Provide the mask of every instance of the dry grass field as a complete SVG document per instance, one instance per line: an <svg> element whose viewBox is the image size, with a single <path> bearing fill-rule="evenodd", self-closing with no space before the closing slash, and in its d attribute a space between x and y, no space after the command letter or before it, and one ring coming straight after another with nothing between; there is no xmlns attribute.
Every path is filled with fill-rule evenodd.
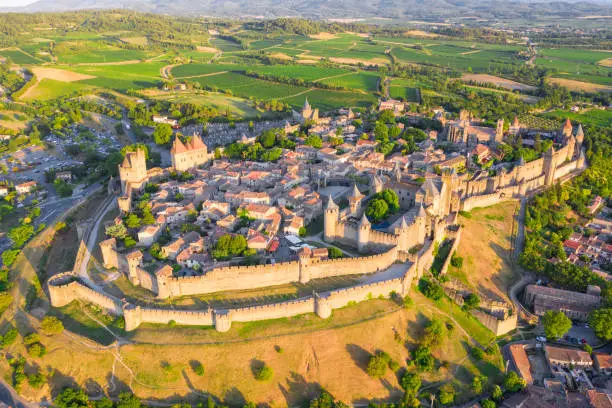
<svg viewBox="0 0 612 408"><path fill-rule="evenodd" d="M612 86L591 83L585 82L562 78L548 78L548 82L562 86L567 88L571 91L597 92L612 92Z"/></svg>
<svg viewBox="0 0 612 408"><path fill-rule="evenodd" d="M510 201L485 208L474 208L470 213L460 216L459 222L464 225L457 253L463 258L463 265L460 270L451 266L449 270L449 274L490 297L508 300L507 289L517 278L516 273L512 268L510 261L511 251L511 235L513 230L514 214L518 209L519 202Z"/></svg>
<svg viewBox="0 0 612 408"><path fill-rule="evenodd" d="M460 78L465 81L473 81L479 83L490 83L495 85L501 87L511 90L527 91L536 89L535 87L517 82L512 80L485 74L462 74L464 75ZM478 50L463 53L465 54L478 52Z"/></svg>
<svg viewBox="0 0 612 408"><path fill-rule="evenodd" d="M32 399L53 396L65 386L79 384L94 394L107 391L113 394L129 389L144 399L165 401L194 400L208 393L232 406L241 406L245 400L274 407L299 405L318 394L323 387L344 402L363 403L369 400L396 400L402 394L396 374L389 369L383 379L370 378L365 371L370 355L378 350L386 351L401 367L406 367L409 351L422 335L422 327L433 315L450 322L430 301L416 292L412 294L416 306L410 309L400 308L390 300L373 300L335 311L331 319L323 320L313 315L247 324L235 324L228 333L218 333L211 328L150 326L139 330L129 340L143 343L118 346L102 346L74 333L40 337L49 351L47 355L33 361L45 371L54 369L51 385L39 391L25 387L22 393ZM425 387L452 380L464 400L471 397L468 385L474 374L494 377L500 374L499 356L495 356L483 362L472 361L468 354L469 339L461 329L455 328L451 335L435 353L437 370L422 375ZM261 382L254 379L253 368L264 362L274 370L271 381ZM23 336L37 326L36 319L23 315L16 323ZM191 367L197 362L204 366L204 376L197 376ZM26 354L22 345L15 345L9 352ZM308 327L315 321L320 327ZM458 309L454 313L455 318L461 313ZM72 308L81 311L83 307Z"/></svg>

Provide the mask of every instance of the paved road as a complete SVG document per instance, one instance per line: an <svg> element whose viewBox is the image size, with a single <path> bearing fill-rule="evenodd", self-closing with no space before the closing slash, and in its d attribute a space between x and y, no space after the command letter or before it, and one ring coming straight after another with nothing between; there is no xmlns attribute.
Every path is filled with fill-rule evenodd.
<svg viewBox="0 0 612 408"><path fill-rule="evenodd" d="M37 219L35 221L34 225L37 226L43 223L51 225L63 214L80 201L85 199L97 191L101 187L101 183L94 183L80 192L70 197L64 198L52 197L40 204L41 212L41 216ZM8 237L5 236L0 239L0 252L4 251L10 248L12 244Z"/></svg>

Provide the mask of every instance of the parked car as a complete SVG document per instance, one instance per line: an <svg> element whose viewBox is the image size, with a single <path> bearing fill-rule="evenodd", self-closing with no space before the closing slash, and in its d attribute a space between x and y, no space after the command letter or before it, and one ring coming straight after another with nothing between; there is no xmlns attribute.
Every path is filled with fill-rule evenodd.
<svg viewBox="0 0 612 408"><path fill-rule="evenodd" d="M547 338L543 336L539 336L535 338L537 339L536 340L543 343L547 341Z"/></svg>
<svg viewBox="0 0 612 408"><path fill-rule="evenodd" d="M586 339L582 338L581 341L582 344L586 344L587 343Z"/></svg>

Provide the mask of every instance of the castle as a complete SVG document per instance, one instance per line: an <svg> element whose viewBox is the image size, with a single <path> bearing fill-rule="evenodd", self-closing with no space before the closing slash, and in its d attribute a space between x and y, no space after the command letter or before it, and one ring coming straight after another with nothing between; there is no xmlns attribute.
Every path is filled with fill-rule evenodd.
<svg viewBox="0 0 612 408"><path fill-rule="evenodd" d="M145 184L150 181L154 181L168 174L170 169L165 169L157 168L147 169L145 153L143 149L138 149L132 152L127 152L123 162L119 166L119 173L121 185L121 195L118 199L118 205L121 211L126 212L130 211L133 192L141 191ZM177 135L170 150L172 167L176 171L182 172L202 165L211 161L214 157L214 153L208 153L208 148L199 135L195 134L184 144Z"/></svg>
<svg viewBox="0 0 612 408"><path fill-rule="evenodd" d="M169 263L146 270L143 264L145 254L140 250L119 252L114 237L100 243L104 267L114 268L125 274L132 284L145 288L161 299L234 290L243 290L295 283L304 284L312 280L339 276L373 274L386 271L371 281L364 281L355 285L284 302L231 309L170 310L151 305L138 306L92 289L70 273L57 275L48 281L52 306L62 306L75 299L83 299L95 303L112 314L125 316L126 330L133 330L143 323L167 323L174 320L177 324L212 325L219 331L228 331L233 321L243 322L293 316L305 313L314 313L323 318L329 317L333 309L373 297L408 294L412 283L432 266L437 245L445 240L452 240L455 249L460 238L461 227L456 224L456 212L492 205L504 200L516 199L565 179L584 168L585 160L581 149L584 135L580 127L575 131L568 122L557 135L562 145L556 150L552 147L539 159L526 163L522 159L508 167L502 167L494 174L487 171L459 175L454 171L446 171L440 177L430 173L422 180L411 178L396 165L389 172L371 174L367 188L354 184L346 196L348 207L342 210L330 195L323 211L323 240L355 248L359 255L351 258L322 259L309 256L308 251L299 252L297 259L274 263L249 266L230 266L218 262L197 274L175 276ZM130 211L132 193L141 190L145 183L168 174L167 170L147 169L144 151L128 152L119 168L122 195L117 200L122 211ZM184 171L208 162L212 157L199 136L195 136L187 144L175 139L171 153L174 170ZM392 189L398 193L400 212L387 225L372 225L365 214L367 200L385 189ZM207 178L217 171L222 172L224 186L240 177L231 170L232 163L215 162L211 168L194 170L193 174L205 174ZM483 314L482 321L498 335L513 325L511 320ZM296 169L279 177L291 187L297 178L312 183L314 171L298 174ZM318 118L318 112L305 102L302 118ZM174 180L172 188L180 191L185 187ZM497 141L502 122L494 132L493 141ZM264 172L258 170L255 177L261 180ZM444 262L442 274L450 261L449 256ZM298 167L292 159L288 168ZM292 190L279 186L275 185L279 191Z"/></svg>
<svg viewBox="0 0 612 408"><path fill-rule="evenodd" d="M174 140L173 144L170 151L172 166L176 171L184 171L199 166L208 162L214 158L214 154L209 154L206 144L204 143L199 135L195 134L184 144L177 135Z"/></svg>

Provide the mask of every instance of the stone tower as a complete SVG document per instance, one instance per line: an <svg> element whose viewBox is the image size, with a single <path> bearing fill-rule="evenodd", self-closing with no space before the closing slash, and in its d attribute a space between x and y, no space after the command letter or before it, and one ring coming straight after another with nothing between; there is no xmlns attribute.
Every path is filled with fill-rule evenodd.
<svg viewBox="0 0 612 408"><path fill-rule="evenodd" d="M543 168L545 179L545 186L550 186L553 184L555 171L556 171L556 162L554 149L552 146L543 154L544 164L544 168Z"/></svg>
<svg viewBox="0 0 612 408"><path fill-rule="evenodd" d="M562 142L566 142L568 138L572 135L573 131L573 127L568 117L565 122L563 127L561 130Z"/></svg>
<svg viewBox="0 0 612 408"><path fill-rule="evenodd" d="M424 243L426 238L427 232L427 215L421 203L418 211L414 221L417 226L417 243L420 244Z"/></svg>
<svg viewBox="0 0 612 408"><path fill-rule="evenodd" d="M494 143L499 143L503 141L504 129L504 120L500 118L497 122L495 137Z"/></svg>
<svg viewBox="0 0 612 408"><path fill-rule="evenodd" d="M140 250L136 250L126 255L126 259L128 264L128 278L133 285L140 285L140 279L138 275L138 269L142 264L143 255Z"/></svg>
<svg viewBox="0 0 612 408"><path fill-rule="evenodd" d="M369 240L369 236L371 228L371 224L364 213L361 219L358 224L357 235L357 248L359 252L365 252L367 249Z"/></svg>
<svg viewBox="0 0 612 408"><path fill-rule="evenodd" d="M357 187L354 183L352 192L348 199L349 200L350 214L354 216L357 216L361 208L361 202L364 196L361 193Z"/></svg>
<svg viewBox="0 0 612 408"><path fill-rule="evenodd" d="M579 156L580 153L579 153L582 147L584 139L584 132L581 124L579 124L575 135L576 143L576 152L577 152L576 156Z"/></svg>
<svg viewBox="0 0 612 408"><path fill-rule="evenodd" d="M374 192L375 193L379 193L383 190L384 186L384 184L380 177L378 175L374 175L373 179L372 180L372 188Z"/></svg>
<svg viewBox="0 0 612 408"><path fill-rule="evenodd" d="M334 242L336 235L336 229L338 222L339 212L339 208L334 202L330 194L327 205L324 212L324 240L327 242Z"/></svg>
<svg viewBox="0 0 612 408"><path fill-rule="evenodd" d="M572 135L568 138L567 143L567 157L566 155L567 160L572 160L574 159L575 151L576 141L575 137Z"/></svg>
<svg viewBox="0 0 612 408"><path fill-rule="evenodd" d="M121 183L122 193L126 194L128 185L131 184L133 188L139 188L145 182L147 178L146 157L143 149L138 148L136 151L131 152L127 152L123 161L119 166L119 174Z"/></svg>
<svg viewBox="0 0 612 408"><path fill-rule="evenodd" d="M116 238L110 238L99 243L100 248L102 253L102 256L104 267L109 269L112 268L119 269L119 263L117 251L116 246Z"/></svg>
<svg viewBox="0 0 612 408"><path fill-rule="evenodd" d="M409 250L408 246L409 232L410 230L407 222L406 221L405 216L402 216L400 224L395 230L394 232L398 237L398 246L400 250L405 251Z"/></svg>

